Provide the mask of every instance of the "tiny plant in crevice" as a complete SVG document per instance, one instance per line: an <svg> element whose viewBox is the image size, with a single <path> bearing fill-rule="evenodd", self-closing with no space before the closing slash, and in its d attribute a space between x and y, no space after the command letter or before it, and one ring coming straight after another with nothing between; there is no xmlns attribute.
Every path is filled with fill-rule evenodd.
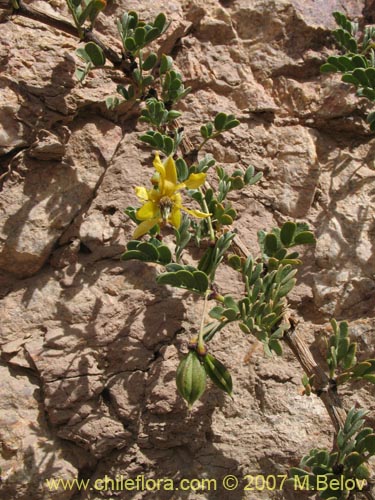
<svg viewBox="0 0 375 500"><path fill-rule="evenodd" d="M295 487L297 483L306 490L320 490L319 494L321 499L342 500L346 499L354 492L366 491L370 477L368 462L371 457L375 455L375 431L369 427L365 427L364 417L369 413L365 410L353 408L348 412L344 425L337 433L333 452L323 449L312 449L301 461L299 467L295 467L290 470L291 479L288 481ZM327 376L327 383L332 390L337 393L339 386L351 381L361 381L375 383L375 359L370 359L358 361L356 357L357 343L350 340L348 324L345 320L339 323L331 319L332 334L325 338L326 348ZM326 389L322 387L315 387L315 376L309 377L305 374L302 379L305 395L318 394Z"/></svg>
<svg viewBox="0 0 375 500"><path fill-rule="evenodd" d="M327 58L327 62L322 65L320 69L322 73L328 73L333 72L342 74L342 81L356 87L356 94L360 97L364 97L375 103L375 26L366 26L360 32L358 23L350 21L342 12L334 12L333 15L338 26L332 33L342 53L341 55L333 55ZM368 113L367 121L370 125L370 130L375 131L375 111Z"/></svg>
<svg viewBox="0 0 375 500"><path fill-rule="evenodd" d="M201 305L194 305L194 313L202 318L198 333L188 340L188 353L182 356L176 371L176 382L178 391L190 407L200 398L206 389L208 379L231 397L236 391L229 370L217 356L210 344L214 337L218 338L222 329L233 323L238 324L238 335L252 335L262 344L265 355L273 359L282 355L285 342L290 347L305 370L303 381L305 396L317 395L329 407L331 394L335 399L333 417L342 407L337 401L339 385L360 380L375 383L375 359L358 361L356 357L356 343L351 341L347 322L331 321L332 333L327 340L326 373L320 367L319 377L304 360L308 349L304 343L292 341L294 325L289 316L288 295L295 287L301 245L313 245L316 239L306 223L287 220L279 227L258 231L259 253L251 256L233 228L239 214L231 201L231 194L236 191L247 190L260 181L262 174L251 165L239 165L233 169L222 167L205 149L208 143L235 129L240 123L233 114L221 110L208 122L200 124L200 137L193 146L187 139L183 125L183 114L177 107L191 90L184 82L170 55L158 53L155 43L168 29L169 23L164 12L146 21L133 11L126 12L116 21L122 49L120 54L100 41L93 32L97 18L106 6L106 0L66 0L74 24L68 30L75 29L82 46L76 50L82 64L76 70L76 78L82 85L92 69L114 67L122 73L122 83L117 85L117 95L106 98L107 109L114 110L125 101L138 107L138 120L147 125L147 130L139 135L139 141L153 150L152 160L154 168L152 176L134 189L139 204L125 208L125 212L134 223L133 236L122 256L123 261L137 260L158 265L157 284L186 290L201 299ZM366 411L352 408L336 427L335 443L332 451L316 448L303 458L298 466L291 469L289 482L306 485L301 489L314 490L322 499L343 500L364 489L369 498L370 470L367 462L375 453L375 432L365 424ZM333 33L344 54L329 57L321 72L342 72L342 80L355 86L358 94L375 102L375 84L374 27L367 27L359 34L357 23L350 22L342 13L333 14L339 26ZM235 296L221 290L216 277L219 266L230 266L240 279L241 286ZM28 9L20 0L12 0L14 14L27 15ZM367 120L375 131L375 113L370 113ZM49 16L42 15L41 23ZM66 30L66 24L57 26Z"/></svg>

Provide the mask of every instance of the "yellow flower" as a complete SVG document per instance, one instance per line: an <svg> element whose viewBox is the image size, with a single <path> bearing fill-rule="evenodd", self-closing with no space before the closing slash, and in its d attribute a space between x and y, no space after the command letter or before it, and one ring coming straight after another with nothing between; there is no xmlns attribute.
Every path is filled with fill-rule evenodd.
<svg viewBox="0 0 375 500"><path fill-rule="evenodd" d="M197 210L192 210L188 209L182 205L182 199L181 195L178 191L184 188L192 189L196 189L202 185L205 181L206 177L205 173L192 174L182 183L177 183L177 175L175 162L170 155L163 165L158 154L156 152L153 164L158 174L157 187L149 190L143 187L135 187L137 197L144 202L143 206L136 211L136 218L142 221L132 235L136 239L147 233L151 228L160 223L169 223L178 229L181 223L181 209L196 217L201 218L207 217L211 215Z"/></svg>

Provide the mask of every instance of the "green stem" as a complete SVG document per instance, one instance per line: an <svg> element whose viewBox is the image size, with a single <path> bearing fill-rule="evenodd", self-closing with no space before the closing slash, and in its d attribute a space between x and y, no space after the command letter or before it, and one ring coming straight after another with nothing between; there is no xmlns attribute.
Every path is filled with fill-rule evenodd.
<svg viewBox="0 0 375 500"><path fill-rule="evenodd" d="M215 235L212 223L211 215L206 218L208 225L209 229L210 239L211 242L215 242ZM201 188L199 188L199 190L202 195L202 200L203 206L205 213L209 214L210 213L208 208L207 203L205 199L204 194Z"/></svg>
<svg viewBox="0 0 375 500"><path fill-rule="evenodd" d="M78 35L81 40L82 40L83 36L83 33L82 28L79 22L78 17L74 8L70 1L67 1L68 9L69 9L72 16L77 29Z"/></svg>
<svg viewBox="0 0 375 500"><path fill-rule="evenodd" d="M203 140L203 141L197 149L197 150L199 153L204 146L209 140L214 139L219 136L222 132L220 131L218 131L214 133L214 134L207 138Z"/></svg>
<svg viewBox="0 0 375 500"><path fill-rule="evenodd" d="M209 288L205 293L204 302L200 328L197 346L197 352L204 352L205 350L204 339L203 341L204 327L205 319L207 307L208 297L211 292Z"/></svg>
<svg viewBox="0 0 375 500"><path fill-rule="evenodd" d="M140 81L141 82L140 87L140 94L142 97L143 93L143 69L142 67L143 63L142 50L140 49L138 54L139 60Z"/></svg>

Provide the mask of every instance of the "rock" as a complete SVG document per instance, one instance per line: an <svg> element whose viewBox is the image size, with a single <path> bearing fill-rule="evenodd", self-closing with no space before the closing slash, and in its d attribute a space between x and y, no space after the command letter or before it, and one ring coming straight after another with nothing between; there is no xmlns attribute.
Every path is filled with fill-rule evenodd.
<svg viewBox="0 0 375 500"><path fill-rule="evenodd" d="M21 106L14 83L7 78L1 77L0 80L0 87L2 91L0 95L0 154L5 154L16 148L23 147L27 144L25 136L28 127L18 119L18 113L21 107Z"/></svg>
<svg viewBox="0 0 375 500"><path fill-rule="evenodd" d="M2 442L0 463L2 480L1 491L5 498L25 498L29 496L36 500L46 499L45 481L57 477L62 477L68 479L74 479L78 473L79 459L75 460L67 447L50 432L43 410L43 399L35 377L31 377L25 372L19 369L9 369L1 363L0 368L2 382L0 400L1 426L0 437ZM72 498L72 491L64 490L48 492L48 498L66 500ZM77 459L80 452L76 449Z"/></svg>
<svg viewBox="0 0 375 500"><path fill-rule="evenodd" d="M153 152L138 139L149 125L135 122L140 108L131 104L121 106L115 113L105 108L105 97L116 95L116 85L125 81L120 69L97 69L79 86L74 76L78 39L32 20L14 15L0 26L0 64L4 70L0 79L0 178L0 271L1 439L2 495L13 500L72 500L82 496L90 500L106 497L129 498L129 492L108 488L106 492L95 490L93 481L121 477L174 478L213 478L219 488L206 494L212 499L238 499L246 475L286 474L313 447L331 447L334 430L320 398L301 396L301 366L286 347L282 358L268 359L259 342L230 323L209 344L210 351L231 371L234 389L233 400L208 381L208 390L190 412L175 387L175 371L191 337L199 332L203 311L202 297L155 283L161 265L119 259L136 228L124 209L139 206L134 187L151 185ZM374 356L372 341L374 301L373 212L374 141L364 120L368 108L337 75L320 75L319 66L334 49L329 33L334 26L332 11L341 10L353 17L360 16L364 6L369 17L372 1L314 0L194 0L127 1L125 9L139 11L143 20L152 20L162 10L173 23L151 50L171 54L191 93L179 103L185 135L197 147L201 144L200 126L221 111L238 116L242 124L203 146L198 158L210 152L228 172L253 166L264 175L259 183L228 195L239 216L233 227L254 258L259 257L258 230L268 231L288 220L307 222L316 235L317 244L299 248L303 262L297 273L297 285L290 295L291 310L299 316L299 331L321 362L325 355L322 342L330 316L349 320L353 337L359 342L358 359ZM125 11L122 2L110 2L95 24L98 36L121 54L115 19ZM223 263L214 280L220 293L241 297L243 284L240 275ZM44 481L49 477L86 478L92 491L46 491ZM374 408L372 388L347 389L342 393L345 408L357 402L363 407ZM65 0L24 2L53 15L69 16ZM202 498L206 492L173 490L154 495L177 500ZM239 478L242 486L231 494L221 489L222 478L229 473ZM294 499L292 492L256 492L256 500ZM196 264L199 251L183 252L182 263ZM148 498L148 491L132 491L133 500ZM172 231L164 239L173 251ZM213 170L210 182L217 183Z"/></svg>
<svg viewBox="0 0 375 500"><path fill-rule="evenodd" d="M86 123L81 127L78 122L72 129L72 134L67 145L67 161L62 163L45 161L41 163L23 157L18 168L22 173L22 182L14 176L7 179L4 191L0 195L0 204L4 215L0 229L0 268L22 277L34 274L41 268L47 259L55 243L77 214L91 199L113 153L120 138L119 127L110 125L106 120L101 119L91 123ZM97 134L101 135L102 139L96 139ZM111 141L109 146L106 141Z"/></svg>
<svg viewBox="0 0 375 500"><path fill-rule="evenodd" d="M319 177L319 167L315 144L316 138L314 132L300 126L282 127L282 133L277 128L271 135L265 134L262 142L266 146L269 153L274 157L267 178L271 183L270 189L264 189L265 194L272 192L270 198L272 207L292 219L305 217L312 204Z"/></svg>
<svg viewBox="0 0 375 500"><path fill-rule="evenodd" d="M119 449L123 448L128 444L131 434L125 430L122 425L118 420L107 417L101 413L98 415L91 415L82 422L74 426L67 426L60 430L58 434L61 438L68 439L76 443L89 450L96 458L100 458L106 455L114 449Z"/></svg>
<svg viewBox="0 0 375 500"><path fill-rule="evenodd" d="M43 129L38 132L38 136L36 140L30 147L27 153L32 157L39 160L55 160L53 161L61 160L65 154L66 150L65 145L69 138L70 132L68 128L64 127L62 131L63 135L61 139L56 135L48 131Z"/></svg>

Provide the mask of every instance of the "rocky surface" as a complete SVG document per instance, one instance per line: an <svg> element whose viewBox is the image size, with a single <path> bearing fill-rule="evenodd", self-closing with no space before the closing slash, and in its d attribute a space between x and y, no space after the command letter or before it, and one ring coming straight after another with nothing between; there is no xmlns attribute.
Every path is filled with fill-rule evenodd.
<svg viewBox="0 0 375 500"><path fill-rule="evenodd" d="M176 392L174 378L180 352L186 351L187 338L199 327L202 305L187 294L155 285L156 266L118 260L135 227L124 214L125 207L135 203L134 186L142 183L152 168L152 156L136 137L145 126L137 124L134 113L125 108L114 114L105 111L104 98L115 94L114 71L96 71L82 87L74 79L76 39L30 19L13 16L1 23L0 63L3 71L0 77L0 225L1 463L3 482L0 498L47 500L111 498L111 491L48 490L45 479L98 479L117 476L180 479L184 477L217 479L217 491L154 492L155 499L296 499L294 491L244 491L246 474L284 474L313 446L330 446L333 428L319 399L301 397L301 368L288 350L279 360L267 359L256 341L228 327L213 343L213 352L232 372L235 386L234 401L212 387L190 413ZM370 15L373 2L334 0L202 0L138 2L126 1L126 9L139 11L146 19L163 10L173 23L161 43L160 51L173 54L192 92L181 105L186 133L193 142L198 138L200 124L220 111L237 115L242 125L206 147L222 165L230 168L252 164L265 174L260 184L232 197L240 216L235 227L252 253L258 253L256 233L288 220L306 220L316 232L317 246L305 250L297 286L291 295L291 305L302 320L301 330L317 356L325 325L332 316L350 321L361 352L373 357L374 277L374 140L364 121L366 107L339 78L319 75L319 67L333 46L328 32L334 25L331 13L339 9L352 16ZM98 20L98 33L117 48L115 20L124 10L123 2L113 1ZM345 395L346 406L356 402L374 411L374 391L369 387L354 395L349 389ZM68 16L64 1L40 1L26 2L53 15ZM222 292L236 292L237 286L229 269L222 269L218 281ZM226 493L219 484L226 474L233 474L241 480L238 490ZM150 498L147 491L113 492L113 498Z"/></svg>

